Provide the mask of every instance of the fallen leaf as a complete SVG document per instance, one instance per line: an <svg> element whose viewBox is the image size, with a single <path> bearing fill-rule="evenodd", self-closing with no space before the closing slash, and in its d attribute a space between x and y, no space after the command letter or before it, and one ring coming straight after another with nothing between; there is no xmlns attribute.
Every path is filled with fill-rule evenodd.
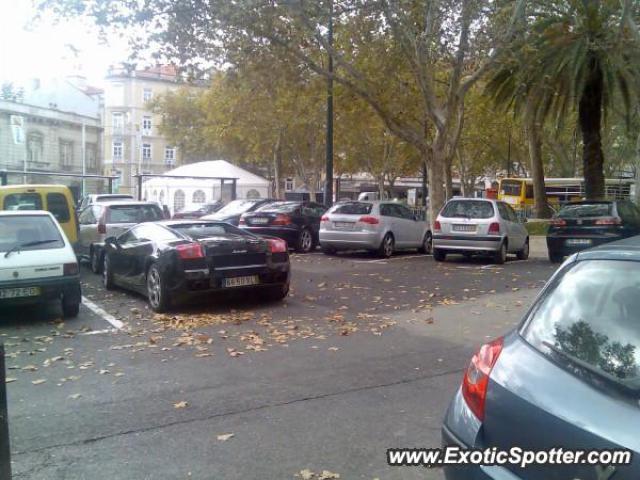
<svg viewBox="0 0 640 480"><path fill-rule="evenodd" d="M323 480L338 479L340 478L340 475L336 473L331 472L327 470L323 470L321 474L318 476L319 480Z"/></svg>
<svg viewBox="0 0 640 480"><path fill-rule="evenodd" d="M189 405L187 401L179 401L181 402L174 403L174 408L178 409L185 408Z"/></svg>
<svg viewBox="0 0 640 480"><path fill-rule="evenodd" d="M314 472L313 472L308 469L304 469L299 472L300 477L304 480L310 480L315 476Z"/></svg>
<svg viewBox="0 0 640 480"><path fill-rule="evenodd" d="M8 377L5 379L5 383L11 383L17 381L17 378L12 377Z"/></svg>
<svg viewBox="0 0 640 480"><path fill-rule="evenodd" d="M78 393L70 395L69 394L69 398L72 399L77 399L81 397L82 395Z"/></svg>
<svg viewBox="0 0 640 480"><path fill-rule="evenodd" d="M42 384L46 382L46 379L38 379L31 382L33 385L37 385Z"/></svg>
<svg viewBox="0 0 640 480"><path fill-rule="evenodd" d="M226 441L234 437L234 434L232 433L225 433L227 434L223 434L217 435L217 440L222 441Z"/></svg>

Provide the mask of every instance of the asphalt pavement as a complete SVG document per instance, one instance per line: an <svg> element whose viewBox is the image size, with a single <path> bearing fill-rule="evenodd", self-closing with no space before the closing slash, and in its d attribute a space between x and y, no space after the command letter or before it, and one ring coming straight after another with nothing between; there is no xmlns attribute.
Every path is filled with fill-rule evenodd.
<svg viewBox="0 0 640 480"><path fill-rule="evenodd" d="M245 294L212 298L208 303L186 306L166 315L153 315L141 297L123 291L105 292L96 276L83 268L83 292L86 300L77 319L61 322L57 308L1 310L0 338L7 350L9 411L14 479L293 479L297 478L392 479L443 478L438 470L386 466L386 448L439 446L442 415L475 348L512 327L554 269L537 241L532 243L532 259L496 266L484 259L454 258L441 265L428 256L406 253L385 261L357 253L328 257L318 253L292 256L292 295L283 302L266 304Z"/></svg>

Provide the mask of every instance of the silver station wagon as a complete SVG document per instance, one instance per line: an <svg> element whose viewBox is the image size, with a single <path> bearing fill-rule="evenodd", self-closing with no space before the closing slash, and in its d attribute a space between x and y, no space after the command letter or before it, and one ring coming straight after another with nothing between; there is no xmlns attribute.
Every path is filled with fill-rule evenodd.
<svg viewBox="0 0 640 480"><path fill-rule="evenodd" d="M527 230L511 206L503 202L489 199L456 198L447 202L434 222L433 253L435 261L445 261L447 254L457 253L469 256L476 254L488 254L493 256L496 264L503 264L506 260L508 253L516 254L518 259L523 260L527 259L529 255L529 238Z"/></svg>
<svg viewBox="0 0 640 480"><path fill-rule="evenodd" d="M346 250L363 249L376 252L383 257L390 257L396 250L407 249L417 249L423 253L430 253L432 238L428 222L413 213L411 209L401 203L381 201L351 201L337 204L322 216L319 234L319 242L324 253L332 254L339 250Z"/></svg>

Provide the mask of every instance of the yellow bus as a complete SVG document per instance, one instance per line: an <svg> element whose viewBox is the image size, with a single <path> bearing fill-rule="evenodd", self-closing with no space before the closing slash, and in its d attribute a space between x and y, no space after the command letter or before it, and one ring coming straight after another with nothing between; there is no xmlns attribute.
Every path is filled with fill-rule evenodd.
<svg viewBox="0 0 640 480"><path fill-rule="evenodd" d="M580 200L584 197L584 178L545 178L545 188L548 202L552 207L557 207L562 204ZM533 182L532 178L505 178L500 180L498 191L498 199L510 204L517 209L524 209L534 205ZM633 195L635 182L633 179L605 179L606 197L613 199L628 199Z"/></svg>

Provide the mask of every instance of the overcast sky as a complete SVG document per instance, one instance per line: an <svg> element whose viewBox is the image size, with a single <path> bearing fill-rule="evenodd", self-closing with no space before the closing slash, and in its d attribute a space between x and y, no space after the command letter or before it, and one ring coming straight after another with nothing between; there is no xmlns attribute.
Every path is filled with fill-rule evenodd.
<svg viewBox="0 0 640 480"><path fill-rule="evenodd" d="M32 26L28 25L35 12L30 0L0 0L0 82L10 81L22 86L34 78L47 79L64 76L75 73L82 73L92 85L101 86L109 65L116 64L127 59L128 54L126 40L119 38L109 38L109 45L102 44L94 27L79 20L62 21L56 26L52 20L47 19ZM72 49L76 49L77 57Z"/></svg>

